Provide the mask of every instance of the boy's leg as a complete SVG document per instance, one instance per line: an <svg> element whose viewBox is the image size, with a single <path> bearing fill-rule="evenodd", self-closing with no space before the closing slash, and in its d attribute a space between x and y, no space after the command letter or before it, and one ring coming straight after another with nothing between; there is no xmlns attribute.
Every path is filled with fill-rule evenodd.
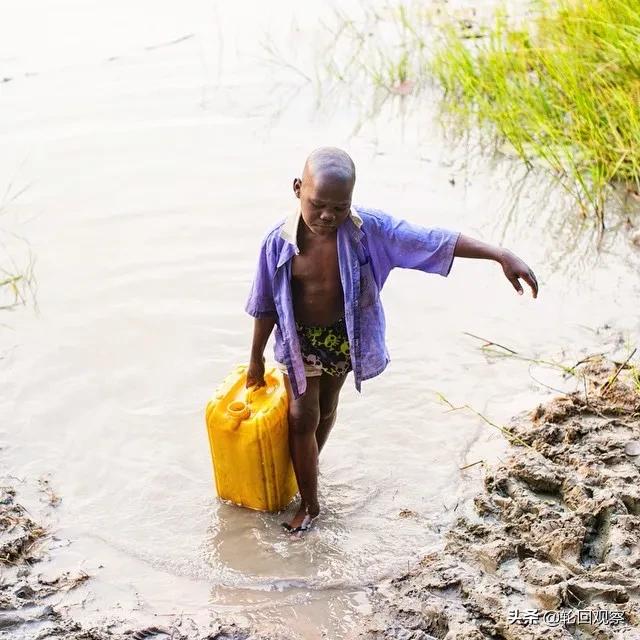
<svg viewBox="0 0 640 640"><path fill-rule="evenodd" d="M347 375L336 377L324 373L320 378L319 401L319 408L320 412L319 423L316 433L316 439L319 453L321 451L335 422L337 413L339 394Z"/></svg>
<svg viewBox="0 0 640 640"><path fill-rule="evenodd" d="M296 400L289 400L289 443L292 460L301 496L301 506L289 525L293 527L300 526L307 512L312 516L319 514L319 507L317 495L318 457L320 451L323 447L335 422L340 391L347 376L336 377L323 373L321 377L307 377L307 388L304 394ZM283 377L289 398L293 398L287 374Z"/></svg>
<svg viewBox="0 0 640 640"><path fill-rule="evenodd" d="M318 427L320 416L319 392L320 388L320 376L307 377L307 387L305 392L299 399L294 399L287 374L284 379L287 392L290 399L288 416L289 432L289 448L301 498L301 504L300 509L289 525L295 528L301 524L307 511L312 516L318 515L319 511L317 492L318 458L318 445L316 439L316 431Z"/></svg>

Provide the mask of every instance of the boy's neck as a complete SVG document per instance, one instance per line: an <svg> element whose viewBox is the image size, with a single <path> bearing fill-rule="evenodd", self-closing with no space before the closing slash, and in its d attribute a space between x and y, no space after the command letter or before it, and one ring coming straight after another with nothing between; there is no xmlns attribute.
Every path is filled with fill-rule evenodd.
<svg viewBox="0 0 640 640"><path fill-rule="evenodd" d="M302 218L298 230L298 244L301 250L305 244L306 245L318 243L319 244L330 242L335 242L337 237L337 228L329 233L323 234L314 233L306 224Z"/></svg>

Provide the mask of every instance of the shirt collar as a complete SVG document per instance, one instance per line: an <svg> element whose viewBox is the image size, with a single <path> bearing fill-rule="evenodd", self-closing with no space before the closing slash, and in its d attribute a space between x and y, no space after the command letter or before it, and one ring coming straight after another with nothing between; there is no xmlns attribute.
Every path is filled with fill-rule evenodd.
<svg viewBox="0 0 640 640"><path fill-rule="evenodd" d="M295 248L295 253L299 253L299 248L297 244L297 234L301 216L301 209L299 203L297 207L294 211L285 221L280 232L280 236ZM349 217L358 230L362 226L363 221L352 204Z"/></svg>

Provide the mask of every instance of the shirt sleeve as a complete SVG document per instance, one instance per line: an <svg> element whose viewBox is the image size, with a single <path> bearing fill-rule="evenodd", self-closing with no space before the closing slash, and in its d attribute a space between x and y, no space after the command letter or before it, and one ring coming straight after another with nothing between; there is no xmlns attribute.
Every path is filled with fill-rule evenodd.
<svg viewBox="0 0 640 640"><path fill-rule="evenodd" d="M252 316L258 318L277 315L273 292L273 282L274 270L270 267L273 263L273 256L271 255L269 239L270 233L263 240L260 249L257 266L251 288L245 307L245 311Z"/></svg>
<svg viewBox="0 0 640 640"><path fill-rule="evenodd" d="M414 269L444 276L449 275L453 262L455 248L460 232L438 227L424 227L402 220L387 216L384 222L385 230L383 244L390 268L398 267Z"/></svg>

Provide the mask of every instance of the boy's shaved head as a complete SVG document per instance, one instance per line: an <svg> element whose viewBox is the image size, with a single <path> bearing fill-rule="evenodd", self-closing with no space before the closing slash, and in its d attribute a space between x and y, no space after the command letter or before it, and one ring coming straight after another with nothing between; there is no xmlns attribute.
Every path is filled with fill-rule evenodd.
<svg viewBox="0 0 640 640"><path fill-rule="evenodd" d="M320 147L312 152L306 160L301 178L295 178L293 182L293 190L300 203L301 214L305 223L304 229L315 235L327 235L335 234L336 230L349 217L353 189L355 182L355 165L349 155L343 150L333 147Z"/></svg>
<svg viewBox="0 0 640 640"><path fill-rule="evenodd" d="M302 178L303 182L309 178L320 179L333 178L346 182L355 183L355 166L353 161L349 155L343 150L335 147L320 147L311 152L306 160L303 171Z"/></svg>

